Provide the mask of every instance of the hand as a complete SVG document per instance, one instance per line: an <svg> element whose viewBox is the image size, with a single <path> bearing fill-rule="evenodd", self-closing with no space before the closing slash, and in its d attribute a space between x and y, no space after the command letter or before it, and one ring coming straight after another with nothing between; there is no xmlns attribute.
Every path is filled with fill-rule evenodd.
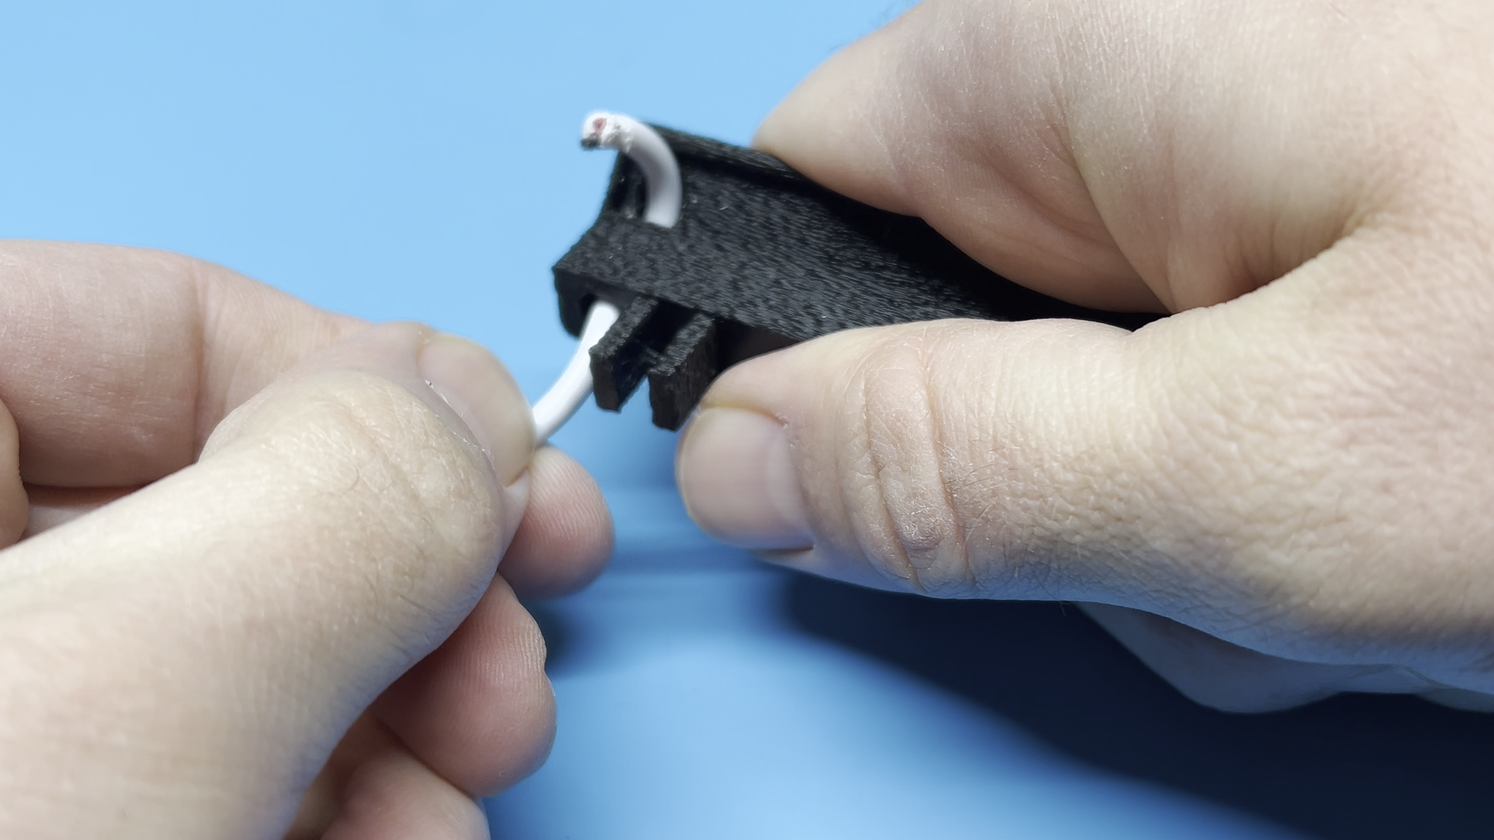
<svg viewBox="0 0 1494 840"><path fill-rule="evenodd" d="M319 311L227 271L166 254L97 247L0 242L0 547L0 773L0 836L249 837L279 836L472 838L488 836L475 798L511 785L543 761L554 729L553 695L543 671L544 641L513 592L558 593L596 575L610 551L611 525L595 484L576 464L551 448L534 452L528 408L508 373L478 345L412 325L370 326Z"/></svg>
<svg viewBox="0 0 1494 840"><path fill-rule="evenodd" d="M1077 600L1156 671L1201 702L1236 711L1280 708L1344 690L1427 693L1446 702L1488 704L1494 682L1494 220L1494 6L1476 2L1267 3L931 0L819 68L762 126L757 143L829 187L882 208L920 216L988 267L1042 292L1089 306L1176 313L1134 334L1083 322L942 322L840 333L743 364L720 378L681 444L678 469L686 504L707 531L796 568L863 584L945 597Z"/></svg>

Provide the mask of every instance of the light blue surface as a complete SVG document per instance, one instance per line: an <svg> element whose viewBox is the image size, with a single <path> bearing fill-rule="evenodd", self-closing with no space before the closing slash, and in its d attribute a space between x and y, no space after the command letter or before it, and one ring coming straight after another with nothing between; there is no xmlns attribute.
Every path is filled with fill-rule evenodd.
<svg viewBox="0 0 1494 840"><path fill-rule="evenodd" d="M0 235L109 242L178 250L223 263L322 305L372 319L413 318L484 341L509 363L531 396L540 393L572 348L557 322L548 268L594 217L611 159L576 148L580 118L599 106L730 141L747 142L756 123L795 82L837 48L892 18L906 3L878 0L511 3L429 2L47 3L0 1ZM829 837L1250 838L1391 836L1440 794L1458 802L1458 777L1434 771L1463 754L1419 751L1426 742L1488 744L1487 732L1449 718L1414 718L1422 734L1383 747L1407 709L1357 706L1249 722L1197 710L1174 696L1078 617L1044 613L982 613L946 637L931 635L942 609L809 586L710 543L686 520L672 486L672 436L652 428L636 404L619 418L588 408L556 439L599 475L619 520L619 554L612 570L587 594L536 609L552 637L561 731L550 764L489 807L496 835L519 838L825 838ZM1294 830L1245 812L1294 816ZM1333 757L1364 743L1377 745L1363 758ZM990 679L972 684L961 673L983 669Z"/></svg>
<svg viewBox="0 0 1494 840"><path fill-rule="evenodd" d="M1185 796L1087 769L986 710L914 679L891 667L804 635L778 611L787 576L760 570L699 572L682 569L613 574L565 607L573 650L555 677L564 725L548 767L489 807L495 836L534 838L987 838L1294 838Z"/></svg>

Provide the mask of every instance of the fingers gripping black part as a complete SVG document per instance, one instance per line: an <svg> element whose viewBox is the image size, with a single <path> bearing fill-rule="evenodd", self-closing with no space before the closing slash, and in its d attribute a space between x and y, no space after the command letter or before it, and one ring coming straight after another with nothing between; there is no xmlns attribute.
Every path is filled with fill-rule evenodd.
<svg viewBox="0 0 1494 840"><path fill-rule="evenodd" d="M682 424L714 377L729 364L779 347L844 329L950 318L1009 320L1074 317L1134 329L1157 316L1092 310L1046 297L1002 278L970 259L920 220L875 209L822 189L771 155L665 129L658 129L679 161L684 193L680 219L671 229L644 221L645 183L640 168L619 154L599 218L553 269L563 325L578 336L590 302L599 297L626 303L621 319L591 352L597 402L603 408L616 411L646 377L656 425L672 430Z"/></svg>

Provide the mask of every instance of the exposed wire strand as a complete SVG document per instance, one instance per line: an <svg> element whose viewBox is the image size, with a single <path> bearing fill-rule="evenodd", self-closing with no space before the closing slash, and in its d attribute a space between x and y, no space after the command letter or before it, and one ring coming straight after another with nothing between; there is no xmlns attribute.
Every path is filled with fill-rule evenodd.
<svg viewBox="0 0 1494 840"><path fill-rule="evenodd" d="M584 148L610 148L625 154L643 170L648 194L644 220L663 227L673 227L678 220L682 202L682 184L678 164L666 141L651 127L624 115L596 111L583 122L581 143Z"/></svg>

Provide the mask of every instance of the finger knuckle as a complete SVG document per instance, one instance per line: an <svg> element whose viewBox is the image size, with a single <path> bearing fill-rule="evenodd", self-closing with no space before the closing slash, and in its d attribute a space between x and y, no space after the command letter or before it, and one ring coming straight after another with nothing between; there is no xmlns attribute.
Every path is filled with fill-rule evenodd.
<svg viewBox="0 0 1494 840"><path fill-rule="evenodd" d="M332 409L340 415L339 431L360 456L359 467L369 478L369 489L388 493L405 504L413 518L442 537L445 544L469 549L487 544L496 523L493 481L476 462L471 451L424 404L403 389L384 380L368 377L350 387L331 390ZM372 502L379 508L385 507L381 498Z"/></svg>
<svg viewBox="0 0 1494 840"><path fill-rule="evenodd" d="M280 416L279 428L267 438L309 503L338 510L339 516L322 520L350 523L360 532L360 542L391 559L402 574L414 574L431 560L483 559L497 547L501 538L501 521L494 483L467 450L423 403L397 385L372 375L338 374L302 384L283 399L297 408ZM390 564L369 564L370 569L390 568Z"/></svg>
<svg viewBox="0 0 1494 840"><path fill-rule="evenodd" d="M893 334L862 357L841 406L837 426L850 436L837 450L844 453L840 467L854 538L861 553L880 574L896 585L934 596L968 593L975 585L966 548L965 526L955 501L954 462L945 439L945 408L929 374L932 341L927 331L911 330Z"/></svg>

